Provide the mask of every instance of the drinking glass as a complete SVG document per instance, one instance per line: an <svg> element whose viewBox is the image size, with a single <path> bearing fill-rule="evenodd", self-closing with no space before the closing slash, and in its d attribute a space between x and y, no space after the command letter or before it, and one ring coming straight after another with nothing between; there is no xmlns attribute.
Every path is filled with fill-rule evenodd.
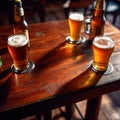
<svg viewBox="0 0 120 120"><path fill-rule="evenodd" d="M115 44L113 40L109 37L104 35L99 35L101 36L96 36L93 41L92 47L93 51L93 58L92 69L96 71L103 71L105 75L108 74L109 74L113 71L113 67L111 63L109 61L111 55L114 49Z"/></svg>
<svg viewBox="0 0 120 120"><path fill-rule="evenodd" d="M92 16L86 16L84 26L84 32L89 35L90 33L90 25Z"/></svg>
<svg viewBox="0 0 120 120"><path fill-rule="evenodd" d="M81 36L80 32L81 33L82 24L83 24L84 17L82 12L70 12L69 16L68 21L70 32L70 36L68 36L67 35L66 40L70 43L78 44L81 43L85 41L85 38Z"/></svg>
<svg viewBox="0 0 120 120"><path fill-rule="evenodd" d="M14 35L10 35L8 38L8 42L7 40L8 46L8 50L12 58L13 62L12 67L11 65L11 70L15 73L24 73L29 72L33 70L35 66L34 62L30 60L28 60L28 41L25 35L23 34L12 34Z"/></svg>

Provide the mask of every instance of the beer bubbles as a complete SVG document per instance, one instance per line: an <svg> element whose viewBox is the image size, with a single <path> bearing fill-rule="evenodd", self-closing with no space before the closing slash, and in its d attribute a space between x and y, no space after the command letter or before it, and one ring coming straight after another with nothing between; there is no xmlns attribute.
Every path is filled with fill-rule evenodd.
<svg viewBox="0 0 120 120"><path fill-rule="evenodd" d="M11 70L15 73L23 73L32 71L32 70L35 66L34 62L33 62L29 60L28 59L28 42L29 42L25 35L23 34L12 34L14 35L10 35L8 38L8 50L11 56L13 61L13 65L11 66Z"/></svg>
<svg viewBox="0 0 120 120"><path fill-rule="evenodd" d="M28 41L26 38L27 37L21 34L16 34L18 35L15 35L11 37L9 37L8 42L8 44L14 47L20 47L26 45Z"/></svg>
<svg viewBox="0 0 120 120"><path fill-rule="evenodd" d="M70 32L70 36L67 36L66 39L69 43L72 43L77 44L81 43L85 41L85 39L82 35L81 37L81 30L84 18L83 13L79 12L71 12L69 15L68 23L69 25Z"/></svg>
<svg viewBox="0 0 120 120"><path fill-rule="evenodd" d="M105 71L104 75L105 74L110 74L113 70L113 68L112 64L109 63L109 60L112 53L114 49L114 47L115 45L113 40L109 37L104 35L99 35L101 36L96 36L93 41L92 50L93 48L93 66L94 70L101 71Z"/></svg>

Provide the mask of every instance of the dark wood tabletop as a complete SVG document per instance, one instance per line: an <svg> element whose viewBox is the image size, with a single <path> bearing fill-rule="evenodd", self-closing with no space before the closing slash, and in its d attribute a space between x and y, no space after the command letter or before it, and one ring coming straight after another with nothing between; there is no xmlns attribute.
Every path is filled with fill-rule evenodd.
<svg viewBox="0 0 120 120"><path fill-rule="evenodd" d="M119 63L120 57L120 31L112 25L106 21L105 30L105 35L107 35L114 39L115 43L115 49L111 57L110 62L114 65L114 70L111 74L106 76L101 73L92 71L89 66L89 62L93 59L93 55L91 47L91 44L89 44L88 37L89 36L84 33L84 29L82 29L82 34L86 39L85 43L77 45L73 44L69 44L65 39L69 34L69 29L67 20L59 20L61 21L45 22L46 23L30 24L29 27L30 39L31 47L29 53L29 59L35 61L35 69L31 72L23 74L16 74L12 73L10 69L12 62L12 60L8 52L7 47L7 40L8 36L12 34L12 26L8 26L0 27L0 55L2 58L3 65L0 69L0 116L10 115L14 114L24 116L25 113L31 114L31 110L39 110L39 112L43 112L49 109L53 109L65 105L72 104L76 102L84 100L93 98L111 92L115 91L120 89L120 61Z"/></svg>

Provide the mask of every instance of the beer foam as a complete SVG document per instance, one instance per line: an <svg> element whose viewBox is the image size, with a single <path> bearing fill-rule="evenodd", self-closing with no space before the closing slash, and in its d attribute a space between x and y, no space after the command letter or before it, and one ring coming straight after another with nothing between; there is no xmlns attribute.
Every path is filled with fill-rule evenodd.
<svg viewBox="0 0 120 120"><path fill-rule="evenodd" d="M8 44L14 47L20 47L26 45L28 41L26 38L26 36L21 34L15 34L17 35L10 36L8 39Z"/></svg>
<svg viewBox="0 0 120 120"><path fill-rule="evenodd" d="M93 43L95 46L103 49L112 48L114 47L114 43L112 39L108 37L103 38L105 37L96 37L94 41L93 42Z"/></svg>
<svg viewBox="0 0 120 120"><path fill-rule="evenodd" d="M76 21L82 21L84 18L83 14L77 13L74 13L70 14L69 18Z"/></svg>

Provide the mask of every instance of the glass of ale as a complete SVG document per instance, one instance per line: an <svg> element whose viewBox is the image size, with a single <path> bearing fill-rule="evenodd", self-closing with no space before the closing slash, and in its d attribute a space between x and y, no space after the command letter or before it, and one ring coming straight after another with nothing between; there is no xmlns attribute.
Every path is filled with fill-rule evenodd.
<svg viewBox="0 0 120 120"><path fill-rule="evenodd" d="M113 67L111 63L109 63L109 60L112 53L114 49L115 44L113 40L109 37L104 35L99 35L101 36L96 36L93 41L92 47L93 51L93 59L94 57L93 62L93 66L94 70L99 71L105 71L104 75L105 74L109 74L113 71Z"/></svg>
<svg viewBox="0 0 120 120"><path fill-rule="evenodd" d="M13 65L11 67L12 71L16 73L22 73L29 72L35 67L34 62L33 62L29 60L28 59L28 42L29 42L25 35L23 34L12 34L14 35L10 35L8 38L8 42L7 40L8 46L8 50L11 56L13 61Z"/></svg>
<svg viewBox="0 0 120 120"><path fill-rule="evenodd" d="M81 33L82 24L83 24L84 17L82 12L70 12L69 16L68 21L70 32L70 36L69 36L65 39L70 42L68 43L76 43L76 44L80 43L84 41L84 37L82 37L80 33Z"/></svg>

